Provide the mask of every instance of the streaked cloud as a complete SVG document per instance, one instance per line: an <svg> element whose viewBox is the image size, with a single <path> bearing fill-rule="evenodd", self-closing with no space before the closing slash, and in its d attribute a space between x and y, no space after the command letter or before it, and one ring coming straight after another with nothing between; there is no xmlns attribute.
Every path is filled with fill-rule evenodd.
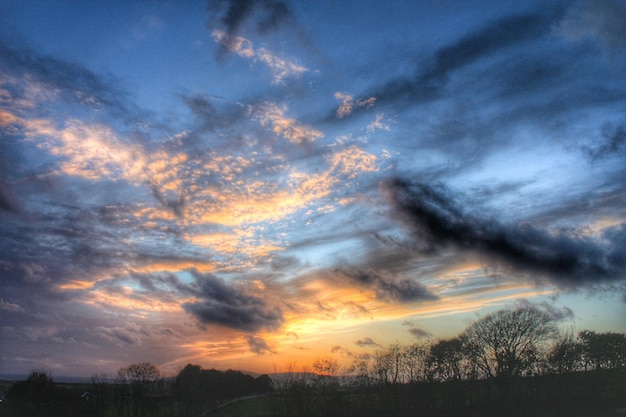
<svg viewBox="0 0 626 417"><path fill-rule="evenodd" d="M255 49L251 41L242 37L229 35L216 29L213 33L213 37L218 44L230 52L238 55L244 58L263 63L272 71L273 77L273 83L279 84L283 84L287 78L296 78L310 69L289 61L274 54L265 48L261 48Z"/></svg>
<svg viewBox="0 0 626 417"><path fill-rule="evenodd" d="M340 92L336 92L334 95L335 99L341 102L341 103L336 112L337 117L341 119L342 118L351 114L355 108L364 108L368 109L374 106L376 101L376 97L371 97L367 99L363 99L355 100L353 96L349 94Z"/></svg>
<svg viewBox="0 0 626 417"><path fill-rule="evenodd" d="M283 137L292 143L301 144L306 144L323 137L323 133L308 126L299 124L295 119L289 118L284 115L285 109L280 107L274 103L267 102L260 105L249 108L249 112L262 126L271 127L272 131L276 134Z"/></svg>

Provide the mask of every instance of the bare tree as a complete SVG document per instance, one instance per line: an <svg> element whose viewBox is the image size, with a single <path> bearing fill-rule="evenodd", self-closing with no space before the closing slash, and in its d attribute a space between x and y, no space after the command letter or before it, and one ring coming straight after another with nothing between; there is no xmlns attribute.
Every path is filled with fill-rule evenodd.
<svg viewBox="0 0 626 417"><path fill-rule="evenodd" d="M379 383L388 384L395 384L401 382L402 374L402 354L403 350L402 346L396 343L384 348L378 348L374 354L374 371Z"/></svg>
<svg viewBox="0 0 626 417"><path fill-rule="evenodd" d="M118 376L133 383L137 383L144 384L158 381L160 378L160 372L156 367L148 362L144 362L142 363L132 364L128 366L120 368L118 371Z"/></svg>
<svg viewBox="0 0 626 417"><path fill-rule="evenodd" d="M557 337L558 331L551 316L544 312L533 307L528 307L515 310L501 310L488 315L469 326L462 335L466 345L466 349L473 354L477 366L483 371L486 376L495 376L502 377L517 376L530 373L548 343Z"/></svg>
<svg viewBox="0 0 626 417"><path fill-rule="evenodd" d="M354 360L347 372L352 378L352 383L357 386L362 388L369 389L373 385L375 380L372 366L373 358L371 354L367 353L367 354L358 355Z"/></svg>
<svg viewBox="0 0 626 417"><path fill-rule="evenodd" d="M319 402L319 413L326 416L341 415L343 407L343 397L338 394L338 388L340 384L339 377L339 365L336 359L330 357L318 358L313 362L313 369L316 375L316 389L320 397Z"/></svg>
<svg viewBox="0 0 626 417"><path fill-rule="evenodd" d="M305 417L312 415L316 405L315 384L315 375L305 368L296 372L296 364L289 364L285 370L281 372L275 372L272 378L273 384L275 413L282 416Z"/></svg>
<svg viewBox="0 0 626 417"><path fill-rule="evenodd" d="M425 381L427 372L428 364L427 365L430 349L430 343L415 343L404 347L402 354L404 374L404 381L408 383L413 383L423 381Z"/></svg>
<svg viewBox="0 0 626 417"><path fill-rule="evenodd" d="M547 362L547 371L562 374L580 370L582 369L582 346L580 342L574 338L570 333L555 343L548 355Z"/></svg>
<svg viewBox="0 0 626 417"><path fill-rule="evenodd" d="M154 393L157 383L160 379L160 372L155 366L147 362L143 362L120 368L117 375L116 386L121 395L122 404L125 403L130 407L132 417L145 417L150 413L150 408L146 397ZM125 407L118 407L118 416L120 411Z"/></svg>
<svg viewBox="0 0 626 417"><path fill-rule="evenodd" d="M321 391L325 393L333 390L337 387L338 383L339 363L333 358L321 358L317 357L313 364L313 370L317 375L317 384L321 390Z"/></svg>
<svg viewBox="0 0 626 417"><path fill-rule="evenodd" d="M464 373L464 366L465 358L462 339L456 338L442 340L431 346L429 362L430 368L434 379L442 381L456 380L460 380Z"/></svg>

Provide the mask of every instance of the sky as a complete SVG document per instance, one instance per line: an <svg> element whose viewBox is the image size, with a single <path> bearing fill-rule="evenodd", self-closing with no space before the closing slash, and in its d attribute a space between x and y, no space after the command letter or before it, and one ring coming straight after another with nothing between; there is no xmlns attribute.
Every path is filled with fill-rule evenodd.
<svg viewBox="0 0 626 417"><path fill-rule="evenodd" d="M315 358L332 358L347 368L355 358L396 342L405 345L454 337L475 320L495 310L533 306L551 314L565 334L584 330L626 332L626 1L349 1L217 0L190 2L167 0L81 2L57 0L0 0L0 373L27 373L35 369L66 376L113 374L122 366L147 360L171 376L188 364L263 373L312 364Z"/></svg>

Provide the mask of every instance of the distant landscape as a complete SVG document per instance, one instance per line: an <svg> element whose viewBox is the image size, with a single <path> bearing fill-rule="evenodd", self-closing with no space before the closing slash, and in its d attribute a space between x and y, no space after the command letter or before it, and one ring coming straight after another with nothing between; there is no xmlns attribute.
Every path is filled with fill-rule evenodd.
<svg viewBox="0 0 626 417"><path fill-rule="evenodd" d="M1 382L2 398L0 415L8 417L186 417L231 416L249 417L396 416L522 416L544 417L573 416L614 416L626 406L626 335L609 332L580 331L577 335L560 333L548 314L533 307L515 310L501 310L474 322L455 338L409 345L394 344L377 349L374 354L355 358L350 368L342 369L334 358L318 358L308 367L299 368L289 365L275 373L255 376L240 371L204 369L199 365L187 364L175 377L164 377L157 367L147 362L126 365L111 375L93 375L89 381L55 380L54 376L42 371L34 371L24 380Z"/></svg>

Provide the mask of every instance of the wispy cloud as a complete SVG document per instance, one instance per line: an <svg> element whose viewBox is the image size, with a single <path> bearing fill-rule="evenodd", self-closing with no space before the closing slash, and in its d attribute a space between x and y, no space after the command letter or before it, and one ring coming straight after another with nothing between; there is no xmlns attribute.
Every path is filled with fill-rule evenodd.
<svg viewBox="0 0 626 417"><path fill-rule="evenodd" d="M227 33L216 30L213 33L213 37L220 46L232 53L235 53L243 58L250 59L256 62L260 62L269 67L273 74L273 83L278 84L283 84L287 78L295 78L310 70L305 67L294 63L286 59L280 57L274 54L265 48L261 48L255 49L251 41L242 37L228 35Z"/></svg>
<svg viewBox="0 0 626 417"><path fill-rule="evenodd" d="M618 0L611 0L600 2L586 0L573 3L565 16L555 27L555 32L570 41L576 41L585 38L591 38L601 47L615 69L625 69L619 63L626 52L626 6Z"/></svg>
<svg viewBox="0 0 626 417"><path fill-rule="evenodd" d="M337 108L336 113L337 117L341 119L342 118L349 115L353 112L355 108L364 108L368 109L374 106L376 102L376 98L372 97L365 99L360 99L356 100L352 95L345 93L340 92L336 92L334 96L337 100L341 102L340 106Z"/></svg>
<svg viewBox="0 0 626 417"><path fill-rule="evenodd" d="M346 269L345 267L337 270L339 276L346 277L357 285L373 289L378 299L388 302L407 302L430 301L436 300L439 298L430 291L422 284L416 281L406 278L397 278L386 272L380 273L373 270L367 270L359 268Z"/></svg>
<svg viewBox="0 0 626 417"><path fill-rule="evenodd" d="M609 227L597 239L574 230L543 230L528 222L522 222L515 225L505 225L491 218L483 218L459 207L458 198L444 187L433 187L396 178L386 184L390 199L400 220L406 222L414 235L422 252L431 253L450 245L462 250L474 251L499 259L515 269L544 274L559 285L570 287L601 281L622 280L626 266L619 255L624 249L626 226Z"/></svg>
<svg viewBox="0 0 626 417"><path fill-rule="evenodd" d="M310 143L324 136L323 133L309 126L299 124L296 120L285 116L285 110L274 103L268 102L249 108L249 112L253 118L259 121L262 126L267 126L271 127L273 132L283 137L293 143L300 144L305 144Z"/></svg>

